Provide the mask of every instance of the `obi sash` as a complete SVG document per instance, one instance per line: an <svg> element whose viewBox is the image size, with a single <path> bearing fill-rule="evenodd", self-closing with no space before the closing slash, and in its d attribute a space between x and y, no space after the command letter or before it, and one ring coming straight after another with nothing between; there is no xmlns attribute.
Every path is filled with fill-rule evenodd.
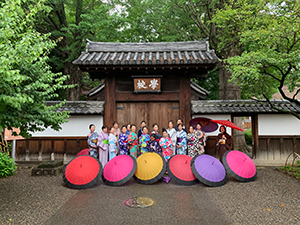
<svg viewBox="0 0 300 225"><path fill-rule="evenodd" d="M95 139L91 141L94 142L96 145L98 140L99 139Z"/></svg>
<svg viewBox="0 0 300 225"><path fill-rule="evenodd" d="M195 143L189 142L188 141L188 145L193 146L194 144Z"/></svg>
<svg viewBox="0 0 300 225"><path fill-rule="evenodd" d="M103 141L102 139L103 144L108 145L109 144L108 139L104 139Z"/></svg>
<svg viewBox="0 0 300 225"><path fill-rule="evenodd" d="M179 137L177 137L177 142L180 142L178 143L182 142L183 138Z"/></svg>

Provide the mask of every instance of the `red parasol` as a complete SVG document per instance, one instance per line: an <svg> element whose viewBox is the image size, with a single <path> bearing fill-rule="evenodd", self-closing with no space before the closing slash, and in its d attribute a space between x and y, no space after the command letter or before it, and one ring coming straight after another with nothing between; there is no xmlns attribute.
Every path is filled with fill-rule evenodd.
<svg viewBox="0 0 300 225"><path fill-rule="evenodd" d="M76 157L82 155L89 155L89 149L88 148L81 150L76 156Z"/></svg>
<svg viewBox="0 0 300 225"><path fill-rule="evenodd" d="M229 127L233 129L234 129L244 132L243 130L233 123L227 120L210 120L213 122Z"/></svg>
<svg viewBox="0 0 300 225"><path fill-rule="evenodd" d="M100 162L95 158L91 156L83 155L75 158L68 163L64 170L63 175L63 179L67 186L74 189L82 189L90 187L97 183L102 173L102 166Z"/></svg>
<svg viewBox="0 0 300 225"><path fill-rule="evenodd" d="M171 157L167 163L168 165L167 169L169 174L171 178L175 180L176 183L183 185L192 185L197 183L198 181L196 177L194 175L191 169L191 165L192 157L191 157L187 155L176 155Z"/></svg>

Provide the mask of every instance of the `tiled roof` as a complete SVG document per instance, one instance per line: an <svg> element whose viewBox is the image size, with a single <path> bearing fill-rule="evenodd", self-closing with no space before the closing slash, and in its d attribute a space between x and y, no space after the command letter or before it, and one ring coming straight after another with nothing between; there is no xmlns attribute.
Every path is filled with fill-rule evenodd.
<svg viewBox="0 0 300 225"><path fill-rule="evenodd" d="M132 65L178 65L182 64L195 65L200 65L215 64L218 62L218 58L213 50L209 50L209 45L207 41L174 42L164 42L142 43L122 43L100 42L94 42L87 40L86 51L81 53L78 59L72 62L76 65L96 65L100 66L111 65L115 66Z"/></svg>
<svg viewBox="0 0 300 225"><path fill-rule="evenodd" d="M270 107L269 103L267 101L259 100L260 101L252 100L202 100L198 101L192 101L192 114L223 114L228 113L235 114L246 113L244 114L251 113L278 113L280 112ZM270 100L277 107L281 109L295 112L300 114L300 107L295 104L289 102L285 100Z"/></svg>
<svg viewBox="0 0 300 225"><path fill-rule="evenodd" d="M102 101L67 101L62 107L57 110L58 112L69 111L70 111L70 114L81 115L85 114L88 115L103 115L104 107L104 102ZM48 105L52 105L57 104L62 102L56 101L48 101L47 103Z"/></svg>

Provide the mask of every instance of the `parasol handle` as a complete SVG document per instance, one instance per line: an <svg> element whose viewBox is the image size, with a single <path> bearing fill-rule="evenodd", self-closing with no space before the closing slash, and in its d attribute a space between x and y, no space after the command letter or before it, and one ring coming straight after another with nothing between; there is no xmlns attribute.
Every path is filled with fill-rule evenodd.
<svg viewBox="0 0 300 225"><path fill-rule="evenodd" d="M118 162L114 161L115 165L117 165L117 163Z"/></svg>
<svg viewBox="0 0 300 225"><path fill-rule="evenodd" d="M245 158L244 160L245 162L247 158Z"/></svg>
<svg viewBox="0 0 300 225"><path fill-rule="evenodd" d="M214 162L214 160L212 163L213 166Z"/></svg>
<svg viewBox="0 0 300 225"><path fill-rule="evenodd" d="M146 159L145 162L146 163L147 163Z"/></svg>
<svg viewBox="0 0 300 225"><path fill-rule="evenodd" d="M80 164L80 167L82 167L82 164Z"/></svg>
<svg viewBox="0 0 300 225"><path fill-rule="evenodd" d="M185 165L186 164L188 163L186 159Z"/></svg>

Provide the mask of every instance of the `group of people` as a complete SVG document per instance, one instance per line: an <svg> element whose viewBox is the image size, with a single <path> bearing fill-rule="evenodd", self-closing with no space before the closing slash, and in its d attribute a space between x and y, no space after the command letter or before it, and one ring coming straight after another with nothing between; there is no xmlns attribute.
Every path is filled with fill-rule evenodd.
<svg viewBox="0 0 300 225"><path fill-rule="evenodd" d="M168 121L168 129L162 129L162 134L159 133L159 124L154 124L152 132L150 132L145 121L141 122L139 130L137 132L137 127L133 124L123 125L120 130L118 123L114 122L110 128L103 126L100 133L95 132L95 125L93 124L89 125L90 132L88 135L89 154L94 157L99 158L99 159L103 166L111 159L118 155L130 155L136 159L139 155L148 152L155 152L161 154L167 162L170 159L172 155L179 154L187 154L192 157L205 153L205 149L207 136L204 131L201 130L201 125L199 122L194 129L194 125L189 127L188 132L183 124L181 119L179 118L175 127L173 121ZM230 135L227 134L225 127L220 127L225 129L226 134L219 136L222 141L226 138L228 144L230 140ZM223 151L223 142L216 140L218 148Z"/></svg>

